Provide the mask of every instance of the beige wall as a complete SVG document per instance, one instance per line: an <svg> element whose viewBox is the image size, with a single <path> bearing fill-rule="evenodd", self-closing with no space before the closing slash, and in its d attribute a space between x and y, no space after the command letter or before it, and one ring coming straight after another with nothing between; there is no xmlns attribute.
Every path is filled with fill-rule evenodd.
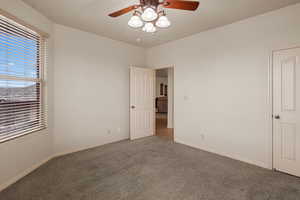
<svg viewBox="0 0 300 200"><path fill-rule="evenodd" d="M275 49L300 45L300 3L289 7L212 30L207 31L176 41L147 50L147 66L164 67L175 65L174 77L175 95L175 140L179 142L265 167L271 167L271 135L268 82L269 57L271 50Z"/></svg>
<svg viewBox="0 0 300 200"><path fill-rule="evenodd" d="M145 50L140 48L85 32L59 25L55 25L55 111L54 148L56 154L60 154L79 150L129 138L129 69L130 65L139 66L143 66L145 62Z"/></svg>
<svg viewBox="0 0 300 200"><path fill-rule="evenodd" d="M19 0L0 0L0 8L14 15L30 24L35 26L51 35L51 37L48 41L48 59L46 85L48 108L48 118L49 124L48 129L38 132L13 140L0 144L0 191L8 185L12 183L38 165L52 156L52 135L53 119L52 121L53 102L52 98L53 94L53 77L52 54L52 43L53 39L52 30L52 22Z"/></svg>

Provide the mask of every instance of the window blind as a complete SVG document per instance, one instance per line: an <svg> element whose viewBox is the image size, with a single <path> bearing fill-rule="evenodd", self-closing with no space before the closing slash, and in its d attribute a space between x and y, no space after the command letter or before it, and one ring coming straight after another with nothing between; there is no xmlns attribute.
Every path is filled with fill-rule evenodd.
<svg viewBox="0 0 300 200"><path fill-rule="evenodd" d="M4 16L0 15L0 142L22 135L45 128L46 124L42 94L43 80L42 72L44 48L44 39L39 34Z"/></svg>

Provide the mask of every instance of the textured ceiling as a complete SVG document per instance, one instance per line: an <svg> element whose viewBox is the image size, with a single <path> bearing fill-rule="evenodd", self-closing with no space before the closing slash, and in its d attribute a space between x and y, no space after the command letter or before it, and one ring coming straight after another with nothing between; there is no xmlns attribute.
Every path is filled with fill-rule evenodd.
<svg viewBox="0 0 300 200"><path fill-rule="evenodd" d="M203 31L228 24L253 16L300 2L300 0L200 0L200 8L195 12L185 11L170 9L166 9L169 18L172 24L170 28L166 29L161 29L154 33L145 33L139 29L133 29L128 27L127 23L130 18L131 13L122 16L117 18L112 18L108 17L109 13L133 4L137 4L139 0L22 0L45 15L56 23L79 29L84 31L91 32L106 37L144 47L150 47L165 43L170 41L175 40Z"/></svg>

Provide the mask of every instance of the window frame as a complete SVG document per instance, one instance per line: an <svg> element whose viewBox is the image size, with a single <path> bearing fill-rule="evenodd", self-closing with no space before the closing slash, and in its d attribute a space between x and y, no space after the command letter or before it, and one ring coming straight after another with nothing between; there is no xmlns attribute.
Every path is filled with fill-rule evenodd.
<svg viewBox="0 0 300 200"><path fill-rule="evenodd" d="M39 38L38 41L40 43L37 52L39 55L39 67L37 68L38 72L36 78L14 77L7 75L0 75L0 79L9 80L32 81L39 84L39 88L37 92L37 98L39 98L39 115L40 115L38 120L40 121L41 125L37 126L36 129L27 129L17 131L6 136L0 137L0 144L31 134L37 132L47 129L48 124L47 123L47 109L45 81L45 74L46 56L47 40L50 35L44 32L16 17L1 9L0 10L0 15L10 20L24 28L29 30L37 34Z"/></svg>

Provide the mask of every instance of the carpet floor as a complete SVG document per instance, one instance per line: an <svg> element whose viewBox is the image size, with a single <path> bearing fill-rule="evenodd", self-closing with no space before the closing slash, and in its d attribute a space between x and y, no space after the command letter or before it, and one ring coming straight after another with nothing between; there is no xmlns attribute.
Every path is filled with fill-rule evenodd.
<svg viewBox="0 0 300 200"><path fill-rule="evenodd" d="M154 136L134 141L124 141L95 148L71 154L53 159L0 193L0 200L116 200L120 199L125 200L300 200L300 179L295 177L261 168L241 162L178 144Z"/></svg>

